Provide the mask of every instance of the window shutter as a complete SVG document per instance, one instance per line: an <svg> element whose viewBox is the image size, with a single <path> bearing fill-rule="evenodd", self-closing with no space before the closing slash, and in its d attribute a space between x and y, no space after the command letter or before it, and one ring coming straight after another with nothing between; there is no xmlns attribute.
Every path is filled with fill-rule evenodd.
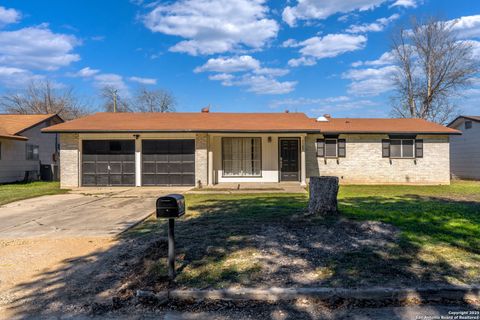
<svg viewBox="0 0 480 320"><path fill-rule="evenodd" d="M338 139L338 157L346 157L346 140L344 139Z"/></svg>
<svg viewBox="0 0 480 320"><path fill-rule="evenodd" d="M389 158L390 156L390 140L388 139L382 139L382 157L385 158Z"/></svg>
<svg viewBox="0 0 480 320"><path fill-rule="evenodd" d="M317 157L324 157L325 141L324 139L317 139Z"/></svg>
<svg viewBox="0 0 480 320"><path fill-rule="evenodd" d="M415 157L418 158L423 158L423 140L421 139L416 139L415 142Z"/></svg>

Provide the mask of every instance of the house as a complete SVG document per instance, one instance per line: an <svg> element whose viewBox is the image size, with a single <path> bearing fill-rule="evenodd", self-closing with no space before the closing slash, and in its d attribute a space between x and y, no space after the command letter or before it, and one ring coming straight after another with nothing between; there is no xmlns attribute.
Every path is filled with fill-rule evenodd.
<svg viewBox="0 0 480 320"><path fill-rule="evenodd" d="M318 119L310 118L302 113L216 113L206 111L197 113L99 113L47 128L42 131L60 134L61 187L118 185L131 186L209 185L228 182L273 182L296 181L305 186L310 176L329 175L338 176L342 183L367 184L450 184L449 137L460 133L459 131L419 119L363 119L333 118L327 115Z"/></svg>
<svg viewBox="0 0 480 320"><path fill-rule="evenodd" d="M57 165L58 152L57 143L58 138L56 134L45 134L41 132L42 129L63 122L63 121L58 115L50 114L27 115L9 114L0 114L0 183L6 183L27 180L35 180L39 178L41 173L41 165L44 169L43 174L45 178L51 178Z"/></svg>
<svg viewBox="0 0 480 320"><path fill-rule="evenodd" d="M480 116L459 116L450 123L448 127L461 131L463 135L452 137L451 141L450 158L452 176L456 178L469 179L480 179Z"/></svg>

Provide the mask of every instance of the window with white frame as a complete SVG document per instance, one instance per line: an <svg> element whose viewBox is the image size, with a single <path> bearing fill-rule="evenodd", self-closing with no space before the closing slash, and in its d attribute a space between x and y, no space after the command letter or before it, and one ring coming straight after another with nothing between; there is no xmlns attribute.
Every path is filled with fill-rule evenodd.
<svg viewBox="0 0 480 320"><path fill-rule="evenodd" d="M243 137L239 138L235 137L224 137L222 140L222 152L223 176L261 176L261 138L255 137L249 137L247 138Z"/></svg>
<svg viewBox="0 0 480 320"><path fill-rule="evenodd" d="M328 138L325 139L317 139L317 157L334 158L346 157L346 139Z"/></svg>
<svg viewBox="0 0 480 320"><path fill-rule="evenodd" d="M39 146L37 145L30 144L26 144L26 160L30 160L37 161L39 160Z"/></svg>

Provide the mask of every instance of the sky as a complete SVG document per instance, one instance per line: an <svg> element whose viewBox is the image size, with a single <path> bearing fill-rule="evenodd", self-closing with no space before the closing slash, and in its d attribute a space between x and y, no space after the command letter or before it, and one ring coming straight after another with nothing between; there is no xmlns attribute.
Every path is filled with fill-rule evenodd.
<svg viewBox="0 0 480 320"><path fill-rule="evenodd" d="M394 69L390 53L390 36L397 27L407 25L412 16L423 18L434 15L444 20L457 20L455 27L460 37L472 41L480 58L480 0L286 0L275 1L253 0L190 0L168 1L116 0L48 0L0 0L0 93L19 91L34 80L50 79L59 89L72 87L92 111L101 111L99 93L101 87L107 85L116 87L122 96L131 97L140 86L169 90L176 98L178 112L196 112L209 104L211 112L304 112L313 117L328 113L335 117L388 117L391 113L392 80L391 75ZM480 82L475 79L474 85L455 100L462 114L480 114Z"/></svg>

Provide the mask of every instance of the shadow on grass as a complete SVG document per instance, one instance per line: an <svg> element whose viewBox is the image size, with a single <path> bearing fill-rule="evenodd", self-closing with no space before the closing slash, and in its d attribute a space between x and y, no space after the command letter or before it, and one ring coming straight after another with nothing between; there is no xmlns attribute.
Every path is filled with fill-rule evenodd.
<svg viewBox="0 0 480 320"><path fill-rule="evenodd" d="M330 286L353 287L378 286L414 286L463 282L478 283L479 274L472 269L442 255L429 259L423 257L425 246L434 245L459 248L464 256L455 257L479 261L479 203L438 199L411 195L387 199L379 197L363 197L342 199L340 203L342 218L324 219L302 215L308 199L303 195L188 195L188 215L176 221L177 256L178 260L177 279L173 287L186 288L192 287L203 288L238 286L262 287L283 286ZM117 244L106 251L100 251L76 259L64 261L62 267L39 275L35 281L18 285L15 293L20 297L13 302L12 311L20 318L33 314L50 316L60 313L91 312L104 310L94 303L119 292L128 301L135 289L161 290L169 287L165 269L166 247L165 242L166 222L151 220L124 234ZM295 308L290 317L312 318L308 312ZM358 220L354 221L343 218L344 216ZM383 221L382 223L364 220Z"/></svg>

